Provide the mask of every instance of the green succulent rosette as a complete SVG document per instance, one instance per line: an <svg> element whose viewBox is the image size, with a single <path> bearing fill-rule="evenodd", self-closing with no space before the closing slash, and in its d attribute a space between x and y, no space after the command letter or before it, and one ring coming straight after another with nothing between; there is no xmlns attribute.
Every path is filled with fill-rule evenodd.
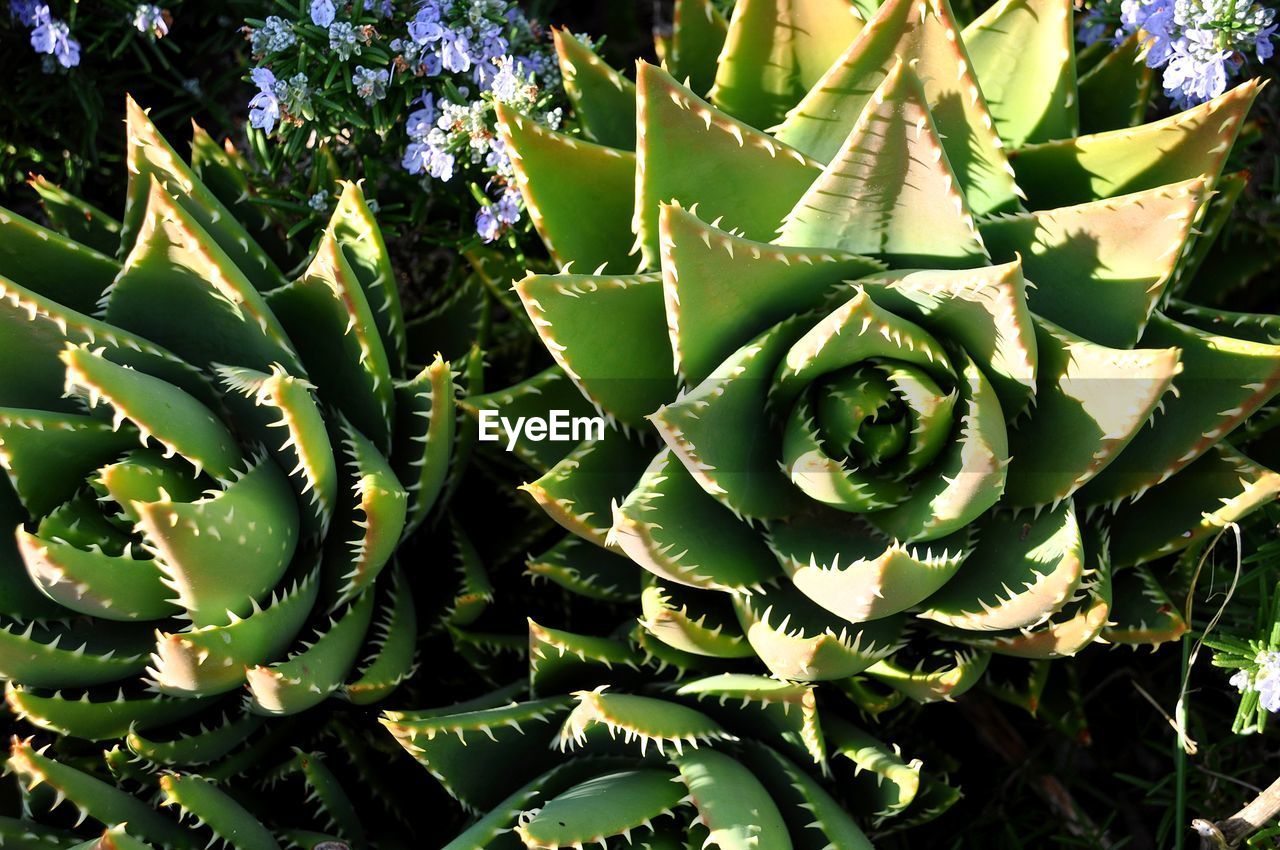
<svg viewBox="0 0 1280 850"><path fill-rule="evenodd" d="M681 2L663 67L639 62L633 83L564 32L558 39L562 68L582 132L566 136L504 107L498 113L528 210L561 273L527 275L514 288L557 366L530 382L465 403L514 416L587 403L616 426L563 457L546 442L525 441L515 449L543 474L525 487L550 515L581 538L642 566L658 589L643 622L653 638L688 650L655 601L677 593L687 622L729 603L733 616L698 651L724 656L724 636L737 635L772 675L789 680L845 680L862 672L910 695L937 699L977 680L990 652L1040 659L1071 655L1095 641L1154 642L1179 632L1182 624L1159 614L1160 581L1144 566L1208 536L1276 495L1280 479L1242 454L1233 435L1280 390L1280 355L1269 316L1225 314L1181 301L1217 233L1246 177L1221 172L1259 85L1253 80L1197 108L1137 127L1133 102L1145 97L1149 79L1129 47L1075 57L1071 5L1063 0L1005 0L962 29L945 1L891 0L873 9L841 0L739 2L726 22L709 2Z"/></svg>
<svg viewBox="0 0 1280 850"><path fill-rule="evenodd" d="M295 714L335 696L363 705L388 695L414 668L416 626L412 595L392 557L401 539L425 519L444 487L454 440L454 375L441 358L412 374L406 369L406 330L386 245L358 185L347 184L311 258L291 280L262 245L272 243L234 155L197 130L190 166L164 140L141 108L128 103L128 192L123 218L118 221L46 183L36 183L56 231L0 209L0 395L0 513L6 526L0 564L0 669L11 711L38 727L89 740L123 739L158 764L182 764L178 751L198 750L197 741L149 732L218 704L229 712L223 723L196 736L225 753L258 728L241 710L250 716Z"/></svg>

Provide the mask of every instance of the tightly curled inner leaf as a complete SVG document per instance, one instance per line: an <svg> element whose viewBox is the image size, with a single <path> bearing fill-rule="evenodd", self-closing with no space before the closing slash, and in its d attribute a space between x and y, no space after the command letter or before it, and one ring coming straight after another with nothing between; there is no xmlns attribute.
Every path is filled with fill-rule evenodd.
<svg viewBox="0 0 1280 850"><path fill-rule="evenodd" d="M946 0L890 0L864 14L837 0L745 0L736 5L714 75L699 66L694 90L643 61L636 70L634 156L618 118L632 90L580 43L562 39L562 57L594 82L574 89L591 147L510 113L503 117L524 194L557 261L584 270L628 251L621 206L627 191L640 270L528 276L516 288L543 342L588 400L623 424L650 423L665 446L644 471L610 479L613 524L605 540L668 585L729 593L748 644L775 675L812 680L854 675L897 648L903 612L926 618L904 638L913 645L935 632L1013 655L1070 655L1110 612L1109 551L1117 568L1186 546L1216 520L1166 515L1133 547L1106 531L1113 518L1133 529L1170 488L1205 488L1203 504L1226 500L1237 518L1271 492L1264 470L1233 487L1204 456L1279 390L1280 348L1217 328L1207 334L1161 313L1187 258L1204 249L1198 223L1257 85L1251 83L1166 121L1082 136L1069 2L1001 3L962 32ZM646 600L644 627L659 643L706 658L729 650L653 589ZM954 675L883 661L885 679L914 694L977 680L984 656L955 651ZM567 522L563 504L538 498L569 530L600 543L600 517ZM560 493L588 492L584 464L558 466L552 481ZM1085 546L1085 507L1109 546ZM685 36L716 40L714 15ZM680 20L711 7L681 2ZM581 184L607 161L609 180ZM1025 45L1036 44L1034 61L1024 69ZM632 166L629 185L614 172Z"/></svg>
<svg viewBox="0 0 1280 850"><path fill-rule="evenodd" d="M388 694L413 666L414 609L399 586L389 596L379 579L407 525L422 523L440 492L453 443L453 386L448 364L439 359L411 381L403 374L404 328L385 245L358 186L348 184L302 278L289 284L246 228L159 135L144 112L131 102L128 109L129 203L119 232L119 263L7 212L0 212L0 337L21 346L20 375L0 380L0 509L11 556L3 561L6 601L0 627L0 677L9 680L11 700L31 723L72 736L96 740L142 733L194 713L220 694L250 686L250 709L271 715L300 712L350 685L363 703ZM177 764L204 739L161 733L132 742L159 763ZM89 687L81 702L47 690ZM162 695L136 695L144 680Z"/></svg>

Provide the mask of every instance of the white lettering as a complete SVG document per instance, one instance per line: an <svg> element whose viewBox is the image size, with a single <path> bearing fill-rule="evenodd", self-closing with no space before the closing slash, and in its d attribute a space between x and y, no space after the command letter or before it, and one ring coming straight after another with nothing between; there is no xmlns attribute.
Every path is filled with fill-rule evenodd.
<svg viewBox="0 0 1280 850"><path fill-rule="evenodd" d="M505 451L513 452L521 438L534 442L550 441L555 442L579 442L590 439L601 440L605 432L605 420L601 417L571 417L568 410L560 409L551 410L547 417L530 416L511 419L501 416L497 410L488 409L479 411L478 423L479 429L478 439L483 442L500 442L505 435Z"/></svg>

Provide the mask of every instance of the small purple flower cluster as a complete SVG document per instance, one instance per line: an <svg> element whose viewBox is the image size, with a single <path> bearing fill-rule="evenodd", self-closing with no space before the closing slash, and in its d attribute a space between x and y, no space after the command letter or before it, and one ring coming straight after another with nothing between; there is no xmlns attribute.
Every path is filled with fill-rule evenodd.
<svg viewBox="0 0 1280 850"><path fill-rule="evenodd" d="M162 38L169 33L170 20L165 11L155 4L147 3L139 3L134 10L133 25L138 31L155 39Z"/></svg>
<svg viewBox="0 0 1280 850"><path fill-rule="evenodd" d="M1183 109L1225 93L1229 80L1239 74L1249 53L1259 62L1267 62L1274 54L1273 38L1277 30L1275 11L1254 0L1120 0L1117 14L1114 0L1091 6L1082 23L1080 38L1088 44L1110 36L1118 43L1138 32L1146 50L1145 61L1148 67L1161 70L1164 92Z"/></svg>
<svg viewBox="0 0 1280 850"><path fill-rule="evenodd" d="M67 70L80 64L80 43L71 37L69 26L62 20L53 17L48 4L34 0L10 0L10 15L31 30L30 43L35 53L46 55L46 71L52 71L54 62Z"/></svg>
<svg viewBox="0 0 1280 850"><path fill-rule="evenodd" d="M296 21L274 16L252 22L246 33L257 62L249 75L257 90L248 104L250 126L283 138L304 127L315 132L309 137L342 145L375 134L382 138L402 120L408 140L399 160L402 171L427 183L465 178L483 186L476 194L484 199L474 221L479 237L492 242L521 220L522 206L510 160L495 130L495 104L504 103L556 126L562 114L551 100L558 88L559 67L545 38L510 0L415 0L401 5L384 0L308 0ZM334 63L348 63L340 73L328 72ZM322 87L312 88L307 78L326 81Z"/></svg>
<svg viewBox="0 0 1280 850"><path fill-rule="evenodd" d="M438 98L428 91L423 93L405 126L410 140L401 162L407 172L448 182L462 164L489 173L488 189L499 193L481 206L475 220L477 234L486 242L492 242L521 220L522 202L505 147L494 130L494 103L505 103L525 112L545 111L548 122L559 124L560 110L546 110L548 97L542 93L557 83L558 66L536 42L530 23L506 0L422 0L407 27L408 37L391 42L402 63L426 79L452 75L455 90L470 101L463 103Z"/></svg>

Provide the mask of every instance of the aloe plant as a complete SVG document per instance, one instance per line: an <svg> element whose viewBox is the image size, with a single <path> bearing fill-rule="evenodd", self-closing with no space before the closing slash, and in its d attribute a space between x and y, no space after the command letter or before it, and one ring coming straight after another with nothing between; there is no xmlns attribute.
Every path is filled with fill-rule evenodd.
<svg viewBox="0 0 1280 850"><path fill-rule="evenodd" d="M0 378L0 510L7 525L0 575L0 672L10 713L44 732L89 741L120 742L116 751L154 786L160 772L193 767L235 776L254 764L223 761L262 743L263 718L300 714L331 698L366 706L393 692L415 670L418 629L408 564L395 563L398 544L427 518L448 484L455 439L455 373L440 355L410 370L410 343L383 237L358 185L344 184L336 210L297 277L289 279L264 247L274 240L234 155L197 129L191 166L179 158L139 106L128 103L128 192L119 221L46 183L35 183L59 232L0 209L0 345L6 365ZM43 781L109 828L126 821L134 834L164 846L184 846L162 816L123 816L143 803L16 738L6 767L34 786ZM156 788L238 847L264 847L238 826L239 814L218 820L222 798L193 778L175 775ZM336 833L361 843L351 819L337 819Z"/></svg>
<svg viewBox="0 0 1280 850"><path fill-rule="evenodd" d="M586 636L529 622L530 682L447 708L385 712L386 727L478 819L450 848L502 846L570 847L642 836L653 846L686 846L686 832L724 847L865 846L841 807L882 818L906 810L927 818L953 799L939 776L907 793L901 755L845 720L852 705L873 716L904 702L951 700L978 684L996 655L991 693L1033 710L1042 701L1047 659L1073 655L1095 642L1159 645L1187 629L1170 598L1162 566L1276 495L1280 477L1248 459L1233 440L1280 388L1275 318L1193 306L1181 297L1213 277L1201 264L1248 176L1222 171L1258 86L1252 81L1198 108L1137 127L1151 82L1129 42L1109 54L1074 55L1071 5L1063 0L1004 0L962 29L945 1L740 0L727 20L707 0L678 0L673 33L658 45L663 67L640 62L631 81L565 31L556 40L579 132L558 132L503 106L499 126L532 220L561 272L527 275L513 286L556 366L515 386L463 400L468 415L494 411L511 421L556 409L608 418L606 435L568 450L548 440L519 439L511 447L537 474L523 489L571 535L528 562L531 576L638 616L638 628ZM898 806L873 805L824 782L828 766L856 749ZM766 705L797 698L822 712L757 722Z"/></svg>
<svg viewBox="0 0 1280 850"><path fill-rule="evenodd" d="M528 275L514 286L556 364L554 373L624 431L556 466L528 488L572 533L625 553L666 587L691 588L691 612L728 598L747 642L774 675L795 680L843 679L862 672L909 687L917 659L964 682L989 651L1028 657L1069 656L1095 640L1150 642L1176 635L1182 627L1144 565L1187 547L1275 495L1280 480L1232 447L1232 433L1280 390L1280 357L1265 316L1225 314L1178 300L1246 177L1221 171L1258 86L1249 81L1210 103L1153 123L1077 135L1082 115L1132 115L1105 107L1139 99L1147 81L1121 50L1080 74L1073 53L1070 4L1059 0L1001 1L962 30L946 3L889 1L870 13L841 0L792 3L742 2L724 23L709 3L681 3L666 68L639 62L633 84L563 32L560 57L585 138L558 133L504 108L501 124L530 213L562 273ZM905 641L913 645L912 669L887 656ZM707 99L677 80L712 81Z"/></svg>

